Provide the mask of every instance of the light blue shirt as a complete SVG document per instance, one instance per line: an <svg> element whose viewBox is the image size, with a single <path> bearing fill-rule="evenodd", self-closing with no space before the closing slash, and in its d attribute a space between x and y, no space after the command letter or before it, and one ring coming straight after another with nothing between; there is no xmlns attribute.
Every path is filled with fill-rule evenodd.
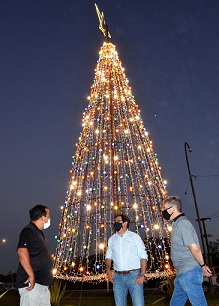
<svg viewBox="0 0 219 306"><path fill-rule="evenodd" d="M143 258L148 260L148 256L145 249L145 246L140 236L137 234L128 230L121 236L117 233L111 236L108 241L108 248L106 254L106 258L113 260L113 264L114 270L119 271L124 271L136 269L140 269L140 260Z"/></svg>

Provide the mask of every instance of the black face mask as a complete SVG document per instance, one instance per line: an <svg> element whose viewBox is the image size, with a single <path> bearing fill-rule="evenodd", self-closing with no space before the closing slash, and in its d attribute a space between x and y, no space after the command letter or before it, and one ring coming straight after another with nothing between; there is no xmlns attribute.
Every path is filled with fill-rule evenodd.
<svg viewBox="0 0 219 306"><path fill-rule="evenodd" d="M116 222L115 221L114 226L115 230L118 232L122 227L122 223Z"/></svg>
<svg viewBox="0 0 219 306"><path fill-rule="evenodd" d="M167 220L170 220L170 218L173 213L171 214L169 214L167 210L170 208L170 207L162 211L162 216L165 220L169 221Z"/></svg>

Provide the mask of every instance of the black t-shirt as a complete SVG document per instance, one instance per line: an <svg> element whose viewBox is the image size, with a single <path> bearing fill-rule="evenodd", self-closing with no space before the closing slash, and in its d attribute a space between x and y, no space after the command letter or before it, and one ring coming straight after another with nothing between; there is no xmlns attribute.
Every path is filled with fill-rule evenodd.
<svg viewBox="0 0 219 306"><path fill-rule="evenodd" d="M53 264L50 252L47 241L42 231L31 221L21 232L17 248L27 248L29 253L30 259L31 264L35 275L35 279L36 283L43 285L48 286L52 285L53 281L52 268ZM17 288L22 288L28 286L23 283L27 280L28 276L26 272L20 263L17 272L17 277L16 282Z"/></svg>

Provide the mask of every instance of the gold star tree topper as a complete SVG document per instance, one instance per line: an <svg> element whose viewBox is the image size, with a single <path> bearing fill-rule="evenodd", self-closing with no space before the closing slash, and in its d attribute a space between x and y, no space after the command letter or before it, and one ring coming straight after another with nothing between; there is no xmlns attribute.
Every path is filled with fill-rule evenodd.
<svg viewBox="0 0 219 306"><path fill-rule="evenodd" d="M95 2L95 6L99 21L99 29L103 32L104 36L106 39L107 41L109 37L110 39L111 37L111 36L108 30L108 27L104 17L104 13L103 12L101 13L96 3Z"/></svg>

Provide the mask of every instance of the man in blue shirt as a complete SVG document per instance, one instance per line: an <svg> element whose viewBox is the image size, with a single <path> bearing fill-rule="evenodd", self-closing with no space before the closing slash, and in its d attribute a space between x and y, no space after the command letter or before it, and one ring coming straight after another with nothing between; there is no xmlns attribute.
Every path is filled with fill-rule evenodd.
<svg viewBox="0 0 219 306"><path fill-rule="evenodd" d="M133 232L129 231L130 220L126 215L120 214L115 217L115 221L114 225L116 233L109 238L105 261L108 280L113 283L114 298L116 306L127 306L127 295L129 290L132 300L133 306L144 306L144 293L143 288L144 276L147 266L147 261L148 257L145 249L145 245L139 235ZM111 266L113 260L114 273L112 275Z"/></svg>

